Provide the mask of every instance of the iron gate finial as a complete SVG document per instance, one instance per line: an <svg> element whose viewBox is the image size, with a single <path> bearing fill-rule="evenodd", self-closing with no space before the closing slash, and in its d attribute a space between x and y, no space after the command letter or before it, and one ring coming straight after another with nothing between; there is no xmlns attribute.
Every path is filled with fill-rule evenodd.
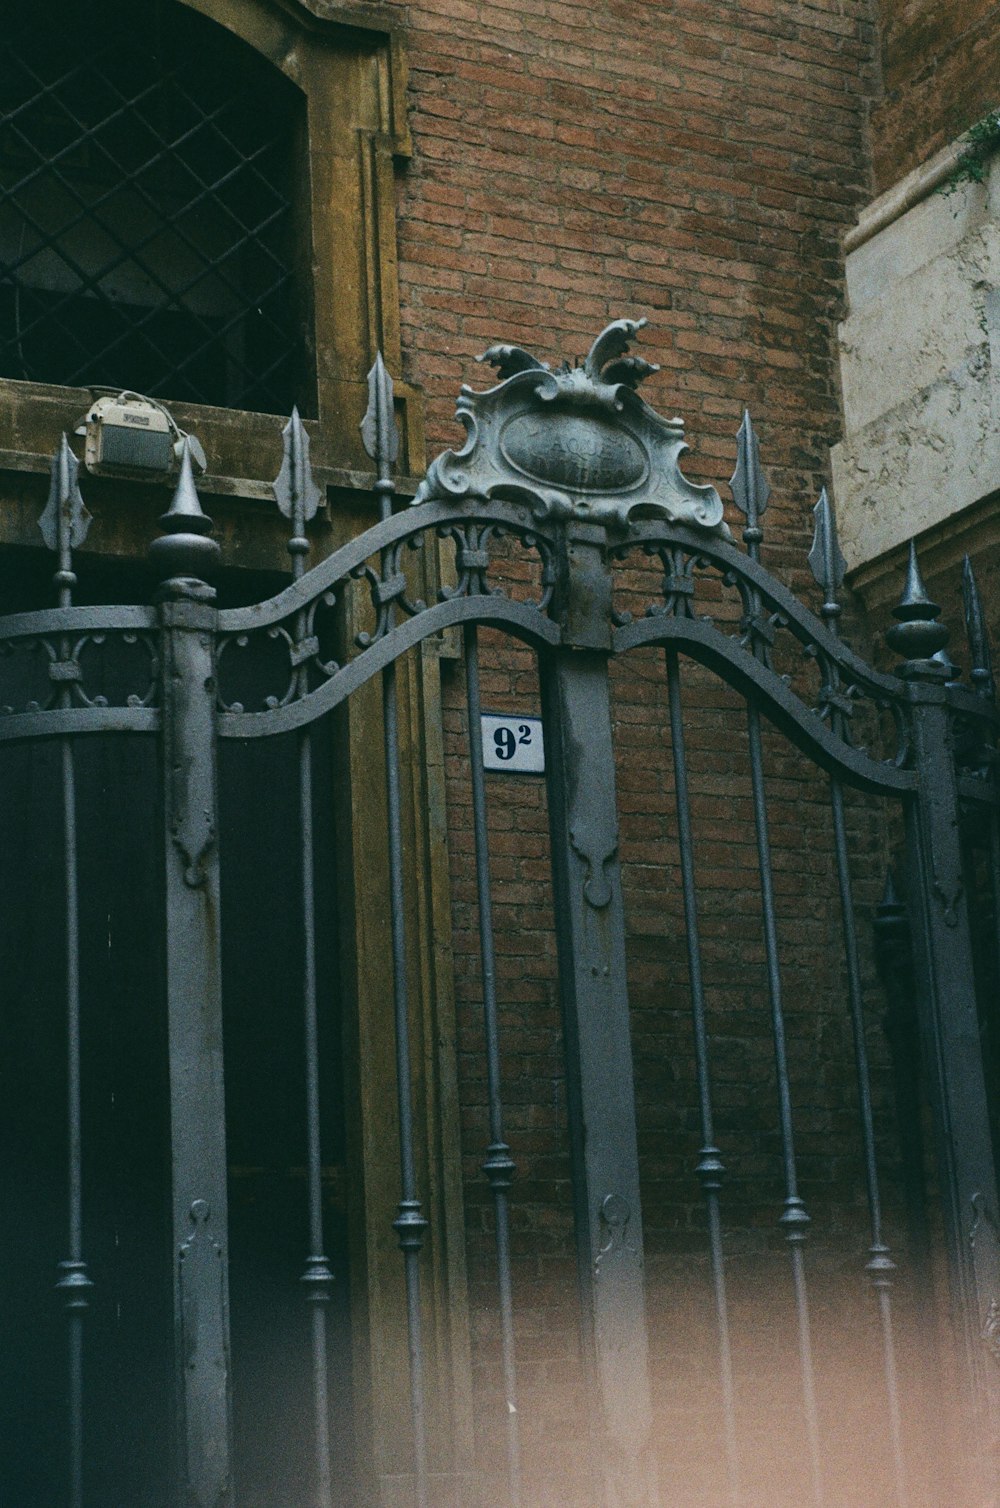
<svg viewBox="0 0 1000 1508"><path fill-rule="evenodd" d="M948 627L936 621L940 608L927 594L920 571L915 542L910 541L906 579L900 601L892 611L898 622L887 631L885 637L890 646L902 655L906 666L928 663L934 654L946 645L950 636Z"/></svg>
<svg viewBox="0 0 1000 1508"><path fill-rule="evenodd" d="M626 352L645 320L620 319L612 322L596 336L582 364L552 368L517 345L494 344L479 358L496 368L501 381L483 393L463 385L455 414L469 434L462 450L447 450L433 461L413 501L519 498L527 502L537 518L572 519L623 532L635 515L660 517L729 538L721 499L714 486L692 484L680 469L680 457L688 448L681 419L660 417L638 394L638 386L659 367Z"/></svg>
<svg viewBox="0 0 1000 1508"><path fill-rule="evenodd" d="M186 577L204 580L214 574L221 555L220 546L210 535L214 522L203 512L194 481L189 437L184 436L180 472L170 506L159 521L164 533L150 544L149 558L157 568L162 580Z"/></svg>

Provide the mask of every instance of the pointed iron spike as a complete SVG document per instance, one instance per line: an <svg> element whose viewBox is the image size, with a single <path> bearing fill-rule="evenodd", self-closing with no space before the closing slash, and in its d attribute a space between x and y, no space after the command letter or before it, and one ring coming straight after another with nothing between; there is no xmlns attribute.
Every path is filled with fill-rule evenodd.
<svg viewBox="0 0 1000 1508"><path fill-rule="evenodd" d="M315 518L323 494L313 477L310 459L310 437L295 406L283 431L283 458L280 470L272 485L276 502L283 515L292 520L297 533L300 520L303 524Z"/></svg>
<svg viewBox="0 0 1000 1508"><path fill-rule="evenodd" d="M830 628L836 631L836 621L841 611L838 599L838 593L846 571L846 563L841 555L837 541L835 519L826 488L823 486L814 509L815 527L813 544L807 558L814 577L821 588L824 596L821 613Z"/></svg>
<svg viewBox="0 0 1000 1508"><path fill-rule="evenodd" d="M921 575L915 542L910 540L907 571L903 592L899 602L893 610L893 615L903 621L921 618L934 618L940 610L939 605L929 598Z"/></svg>
<svg viewBox="0 0 1000 1508"><path fill-rule="evenodd" d="M54 552L61 552L81 546L86 540L92 518L84 503L78 484L79 464L69 445L68 438L64 431L59 446L52 459L50 471L50 490L46 505L39 520L39 528L46 546Z"/></svg>
<svg viewBox="0 0 1000 1508"><path fill-rule="evenodd" d="M928 596L920 572L915 545L911 540L905 586L900 602L891 610L898 623L887 630L885 637L892 648L901 654L904 664L897 673L908 675L925 674L925 667L929 667L935 678L940 674L937 664L932 664L933 656L947 644L950 636L947 626L937 621L939 606Z"/></svg>
<svg viewBox="0 0 1000 1508"><path fill-rule="evenodd" d="M771 489L760 463L759 444L749 412L746 408L737 435L737 463L730 484L736 506L747 516L749 529L758 530L760 516L766 509Z"/></svg>
<svg viewBox="0 0 1000 1508"><path fill-rule="evenodd" d="M218 542L209 537L213 521L203 512L194 482L189 438L184 437L180 472L170 508L159 520L163 534L150 543L149 557L163 582L193 579L198 590L208 590L205 585L216 572L221 553Z"/></svg>
<svg viewBox="0 0 1000 1508"><path fill-rule="evenodd" d="M969 556L963 559L962 591L964 614L971 661L971 679L975 687L986 694L993 694L993 684L992 659L988 632L978 587Z"/></svg>
<svg viewBox="0 0 1000 1508"><path fill-rule="evenodd" d="M169 509L160 518L160 524L166 533L173 534L184 531L199 534L209 534L213 522L203 512L194 481L189 437L184 436L179 476Z"/></svg>
<svg viewBox="0 0 1000 1508"><path fill-rule="evenodd" d="M363 443L367 454L375 461L380 480L387 478L399 452L399 434L395 419L393 404L394 387L379 350L368 374L369 404L360 426Z"/></svg>

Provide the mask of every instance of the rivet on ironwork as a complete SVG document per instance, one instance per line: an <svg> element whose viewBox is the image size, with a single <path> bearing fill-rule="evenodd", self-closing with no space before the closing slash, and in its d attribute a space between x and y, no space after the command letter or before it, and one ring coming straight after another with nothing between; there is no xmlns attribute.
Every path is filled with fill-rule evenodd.
<svg viewBox="0 0 1000 1508"><path fill-rule="evenodd" d="M293 407L290 419L283 430L283 461L273 484L274 496L280 511L292 522L292 535L285 546L292 557L293 577L298 580L304 570L304 557L308 555L310 546L305 534L305 525L315 517L322 498L322 491L315 482L311 468L309 452L310 444L309 436L300 418L297 407Z"/></svg>
<svg viewBox="0 0 1000 1508"><path fill-rule="evenodd" d="M714 1146L705 1146L699 1150L699 1161L695 1169L704 1194L721 1191L726 1170L721 1158L720 1149Z"/></svg>
<svg viewBox="0 0 1000 1508"><path fill-rule="evenodd" d="M335 1280L327 1258L321 1253L307 1256L305 1269L299 1281L305 1286L307 1300L312 1303L322 1304L329 1301L331 1288Z"/></svg>
<svg viewBox="0 0 1000 1508"><path fill-rule="evenodd" d="M873 1285L877 1289L886 1289L892 1286L892 1276L896 1269L896 1265L891 1259L888 1247L882 1244L874 1244L870 1249L870 1258L866 1265L866 1270L869 1274Z"/></svg>
<svg viewBox="0 0 1000 1508"><path fill-rule="evenodd" d="M162 579L190 577L205 581L215 572L221 553L218 543L209 536L213 527L213 521L203 512L194 481L189 437L184 436L180 472L170 507L159 519L163 534L151 543L149 554Z"/></svg>
<svg viewBox="0 0 1000 1508"><path fill-rule="evenodd" d="M900 601L892 612L899 622L888 630L885 637L892 648L902 655L905 662L927 661L948 642L950 635L946 626L935 621L940 608L927 594L920 572L915 543L911 541L905 585Z"/></svg>
<svg viewBox="0 0 1000 1508"><path fill-rule="evenodd" d="M78 581L72 567L72 551L85 542L92 518L84 503L78 484L79 464L69 445L67 435L63 433L57 450L52 459L50 489L46 506L37 524L47 547L58 554L58 568L52 580L59 590L61 607L70 607L72 589Z"/></svg>
<svg viewBox="0 0 1000 1508"><path fill-rule="evenodd" d="M763 535L760 520L769 500L771 489L760 463L759 445L749 412L745 409L743 420L737 434L737 463L730 485L735 503L747 520L743 538L752 559L758 560Z"/></svg>
<svg viewBox="0 0 1000 1508"><path fill-rule="evenodd" d="M995 690L989 637L980 595L969 556L963 559L962 592L966 629L970 652L971 665L970 676L974 689L982 695L993 698Z"/></svg>
<svg viewBox="0 0 1000 1508"><path fill-rule="evenodd" d="M415 1200L402 1200L399 1205L399 1212L392 1225L398 1236L400 1250L407 1251L419 1252L423 1245L424 1234L428 1227L429 1221L422 1215L420 1202Z"/></svg>
<svg viewBox="0 0 1000 1508"><path fill-rule="evenodd" d="M493 1142L488 1146L486 1158L481 1166L493 1190L508 1190L512 1185L516 1168L510 1154L510 1147L505 1142Z"/></svg>
<svg viewBox="0 0 1000 1508"><path fill-rule="evenodd" d="M59 1261L58 1267L62 1275L55 1285L57 1291L63 1295L65 1306L68 1311L83 1311L89 1306L89 1297L94 1285L87 1272L87 1263L82 1260Z"/></svg>
<svg viewBox="0 0 1000 1508"><path fill-rule="evenodd" d="M808 562L815 580L822 590L824 599L821 609L821 617L833 633L837 632L837 621L842 611L837 597L846 572L846 563L839 549L835 519L826 488L824 487L814 508L815 528L813 543L808 556Z"/></svg>
<svg viewBox="0 0 1000 1508"><path fill-rule="evenodd" d="M808 1214L800 1197L790 1196L784 1202L784 1211L780 1218L779 1223L784 1229L786 1240L790 1243L800 1243L805 1240L808 1226L811 1222L811 1218Z"/></svg>

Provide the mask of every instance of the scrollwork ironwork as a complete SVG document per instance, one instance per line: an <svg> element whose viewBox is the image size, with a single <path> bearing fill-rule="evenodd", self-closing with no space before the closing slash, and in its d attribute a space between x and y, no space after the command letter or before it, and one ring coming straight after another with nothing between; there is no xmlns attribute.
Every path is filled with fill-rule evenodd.
<svg viewBox="0 0 1000 1508"><path fill-rule="evenodd" d="M518 616L545 619L554 594L556 575L553 542L523 505L502 502L481 515L475 505L457 514L454 507L430 502L418 513L398 515L371 530L365 540L344 547L276 598L253 609L238 609L220 614L220 684L235 673L227 660L234 649L247 649L263 636L281 649L272 673L281 686L259 700L264 711L276 711L307 700L347 666L378 647L413 642L413 627L422 618L430 625L434 608L482 598L495 606L486 616L502 616L504 602L515 604ZM347 598L356 582L365 592L370 624L352 633L346 656L336 659L324 650L325 635L317 630L316 613ZM423 550L433 536L448 542L454 549L455 581L438 587L435 604L415 593L405 564L408 553ZM249 712L245 702L220 688L219 711L235 717ZM512 580L503 580L503 569L513 561L518 550L533 558L528 572L511 571ZM518 590L521 576L527 574L525 590ZM543 632L555 632L549 619Z"/></svg>
<svg viewBox="0 0 1000 1508"><path fill-rule="evenodd" d="M88 626L73 633L74 609L32 615L34 630L22 633L6 631L0 640L0 720L57 709L153 708L158 704L159 654L151 622L149 629ZM108 662L122 646L140 651L140 664L128 663L127 674L108 678ZM125 683L119 692L108 688L115 678ZM41 662L31 666L30 659L37 656Z"/></svg>

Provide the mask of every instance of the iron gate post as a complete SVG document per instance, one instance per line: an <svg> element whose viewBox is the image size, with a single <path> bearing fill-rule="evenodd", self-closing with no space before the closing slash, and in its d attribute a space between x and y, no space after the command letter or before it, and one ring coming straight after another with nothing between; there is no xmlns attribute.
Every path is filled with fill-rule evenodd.
<svg viewBox="0 0 1000 1508"><path fill-rule="evenodd" d="M231 1503L231 1419L228 1314L227 1167L225 1142L216 767L216 613L214 590L201 578L211 574L219 552L195 493L186 443L180 480L171 508L160 521L165 533L152 544L150 557L163 579L158 602L162 641L163 764L166 830L165 853L166 975L170 1101L175 1368L177 1392L178 1508L224 1508Z"/></svg>
<svg viewBox="0 0 1000 1508"><path fill-rule="evenodd" d="M542 683L560 990L563 1015L583 1348L595 1408L592 1457L595 1501L610 1508L649 1508L657 1499L650 1443L650 1399L643 1267L644 1261L631 1044L608 668L611 639L611 577L605 532L599 525L568 524L560 541L556 606L566 644L544 658Z"/></svg>
<svg viewBox="0 0 1000 1508"><path fill-rule="evenodd" d="M920 1026L929 1093L934 1114L954 1322L971 1436L961 1454L970 1475L970 1501L996 1503L1000 1498L1000 1241L998 1234L997 1188L975 987L972 944L960 840L960 801L952 719L946 686L950 668L930 657L947 642L947 629L935 621L938 609L925 594L912 545L908 578L901 604L893 611L900 621L886 638L908 657L896 670L905 684L913 760L919 776L918 791L908 805L907 842Z"/></svg>

